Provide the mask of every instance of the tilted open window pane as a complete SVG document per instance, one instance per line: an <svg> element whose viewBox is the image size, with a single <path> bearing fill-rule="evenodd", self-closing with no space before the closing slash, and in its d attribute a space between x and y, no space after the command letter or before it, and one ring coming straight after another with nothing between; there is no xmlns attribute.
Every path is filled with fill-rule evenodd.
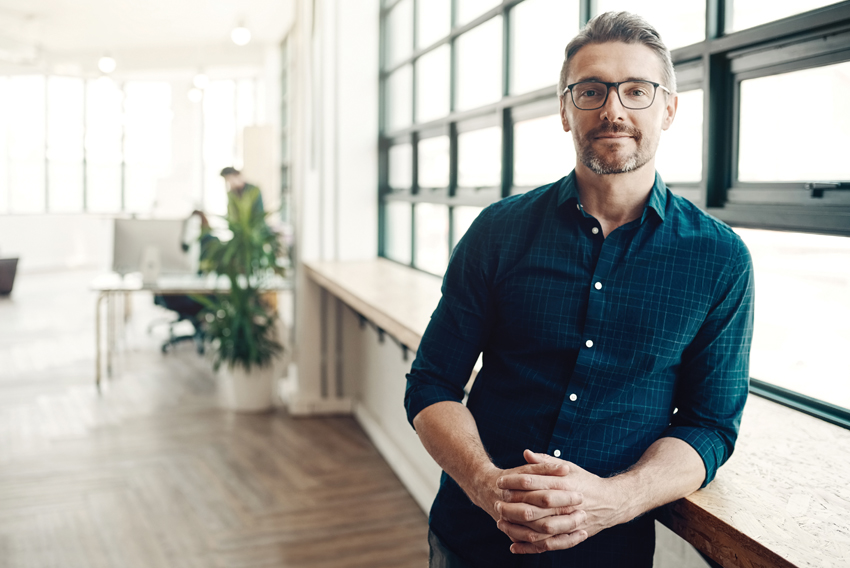
<svg viewBox="0 0 850 568"><path fill-rule="evenodd" d="M8 134L10 119L9 115L10 103L10 93L9 86L10 82L7 77L0 77L0 214L4 214L9 212L9 189Z"/></svg>
<svg viewBox="0 0 850 568"><path fill-rule="evenodd" d="M461 238L465 235L472 223L483 210L483 207L463 206L457 206L453 208L453 235L452 250L456 247Z"/></svg>
<svg viewBox="0 0 850 568"><path fill-rule="evenodd" d="M387 103L385 111L386 129L390 131L410 126L412 122L412 110L413 84L412 69L410 65L405 65L393 73L387 80Z"/></svg>
<svg viewBox="0 0 850 568"><path fill-rule="evenodd" d="M419 157L418 164L418 184L420 188L445 188L449 186L450 166L450 141L448 135L419 140L418 146Z"/></svg>
<svg viewBox="0 0 850 568"><path fill-rule="evenodd" d="M390 148L389 153L389 184L392 190L409 190L412 185L412 148L411 144L399 144Z"/></svg>
<svg viewBox="0 0 850 568"><path fill-rule="evenodd" d="M850 238L843 237L742 229L736 229L750 249L754 261L756 290L755 321L750 375L754 378L850 409L850 359L846 356L850 343Z"/></svg>
<svg viewBox="0 0 850 568"><path fill-rule="evenodd" d="M467 23L500 3L501 0L457 0L457 14L456 25L462 25Z"/></svg>
<svg viewBox="0 0 850 568"><path fill-rule="evenodd" d="M459 134L458 139L458 187L469 188L495 187L501 185L501 127L491 127Z"/></svg>
<svg viewBox="0 0 850 568"><path fill-rule="evenodd" d="M451 53L449 44L437 48L418 59L416 64L417 72L417 97L416 122L421 123L440 118L449 114L450 108L450 75Z"/></svg>
<svg viewBox="0 0 850 568"><path fill-rule="evenodd" d="M502 17L495 17L459 37L456 42L457 76L456 110L466 110L497 101L501 98L502 90Z"/></svg>
<svg viewBox="0 0 850 568"><path fill-rule="evenodd" d="M731 15L727 17L726 31L730 32L745 29L818 8L837 3L835 0L776 0L769 2L762 0L727 0L727 5L731 4Z"/></svg>
<svg viewBox="0 0 850 568"><path fill-rule="evenodd" d="M448 35L451 29L451 0L421 0L417 6L417 40L419 48L427 47L442 38Z"/></svg>
<svg viewBox="0 0 850 568"><path fill-rule="evenodd" d="M402 0L389 13L386 31L387 43L387 52L386 67L390 68L409 57L413 51L413 0Z"/></svg>
<svg viewBox="0 0 850 568"><path fill-rule="evenodd" d="M428 203L416 203L415 208L415 266L425 271L440 275L444 273L448 263L448 248L449 228L448 207L444 205Z"/></svg>
<svg viewBox="0 0 850 568"><path fill-rule="evenodd" d="M575 166L576 157L572 135L564 131L558 114L546 116L516 123L514 127L514 172L513 186L529 188L551 183L568 174Z"/></svg>
<svg viewBox="0 0 850 568"><path fill-rule="evenodd" d="M705 0L679 0L675 2L660 2L656 0L597 0L597 14L609 11L629 11L640 15L648 21L657 30L668 49L672 49L700 42L705 39Z"/></svg>
<svg viewBox="0 0 850 568"><path fill-rule="evenodd" d="M385 206L385 212L384 251L386 256L391 259L404 264L410 264L411 257L412 212L410 203L402 202L387 202Z"/></svg>
<svg viewBox="0 0 850 568"><path fill-rule="evenodd" d="M850 62L833 65L742 81L740 88L740 123L738 180L748 182L780 181L784 182L831 181L850 180L850 108L846 94L850 92ZM793 105L793 112L789 112L789 104Z"/></svg>
<svg viewBox="0 0 850 568"><path fill-rule="evenodd" d="M513 95L557 84L567 42L579 30L579 0L526 0L513 8L510 13L512 30L511 41L510 90Z"/></svg>
<svg viewBox="0 0 850 568"><path fill-rule="evenodd" d="M702 165L703 91L698 90L679 93L678 109L673 123L670 128L662 133L656 160L656 168L665 182L699 182L702 177Z"/></svg>

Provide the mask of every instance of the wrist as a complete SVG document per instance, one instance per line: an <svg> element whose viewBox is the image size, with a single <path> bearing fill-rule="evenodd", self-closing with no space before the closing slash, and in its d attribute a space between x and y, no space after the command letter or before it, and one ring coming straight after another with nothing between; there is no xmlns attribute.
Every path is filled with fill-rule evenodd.
<svg viewBox="0 0 850 568"><path fill-rule="evenodd" d="M620 524L627 523L647 511L641 506L641 497L642 493L637 485L633 476L627 472L608 479L612 487L611 491L616 507L617 515L616 513L615 524Z"/></svg>

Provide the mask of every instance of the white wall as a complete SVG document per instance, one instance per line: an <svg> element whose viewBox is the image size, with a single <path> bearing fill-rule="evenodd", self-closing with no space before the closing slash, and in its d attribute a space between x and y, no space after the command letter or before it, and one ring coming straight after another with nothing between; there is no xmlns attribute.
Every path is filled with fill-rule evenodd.
<svg viewBox="0 0 850 568"><path fill-rule="evenodd" d="M79 214L73 215L0 215L0 257L19 256L18 270L22 272L28 271L86 267L106 269L111 262L112 240L112 219L104 216Z"/></svg>

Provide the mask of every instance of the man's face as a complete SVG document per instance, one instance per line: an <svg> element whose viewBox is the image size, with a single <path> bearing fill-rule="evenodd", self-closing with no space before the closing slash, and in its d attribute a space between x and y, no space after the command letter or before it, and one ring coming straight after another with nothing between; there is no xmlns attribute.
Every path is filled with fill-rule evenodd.
<svg viewBox="0 0 850 568"><path fill-rule="evenodd" d="M561 118L564 131L572 132L579 162L598 175L626 173L649 165L654 168L654 159L662 130L666 130L672 123L677 108L677 96L668 94L660 87L651 106L640 111L624 108L613 86L604 107L594 110L579 110L573 103L569 91L561 100ZM662 64L657 55L645 45L617 42L587 45L579 50L570 61L568 84L586 80L597 80L607 82L619 82L632 79L641 79L663 84Z"/></svg>
<svg viewBox="0 0 850 568"><path fill-rule="evenodd" d="M229 191L240 190L244 187L245 183L241 175L239 174L231 174L224 176L224 178L226 183Z"/></svg>

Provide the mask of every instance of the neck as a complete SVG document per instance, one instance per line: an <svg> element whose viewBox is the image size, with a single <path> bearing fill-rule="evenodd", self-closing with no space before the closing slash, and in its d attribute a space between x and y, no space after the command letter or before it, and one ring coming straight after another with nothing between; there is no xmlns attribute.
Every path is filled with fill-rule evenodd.
<svg viewBox="0 0 850 568"><path fill-rule="evenodd" d="M654 159L637 170L622 174L599 175L579 162L575 169L576 183L582 206L586 212L599 220L605 236L620 226L640 217L649 198L655 179Z"/></svg>

